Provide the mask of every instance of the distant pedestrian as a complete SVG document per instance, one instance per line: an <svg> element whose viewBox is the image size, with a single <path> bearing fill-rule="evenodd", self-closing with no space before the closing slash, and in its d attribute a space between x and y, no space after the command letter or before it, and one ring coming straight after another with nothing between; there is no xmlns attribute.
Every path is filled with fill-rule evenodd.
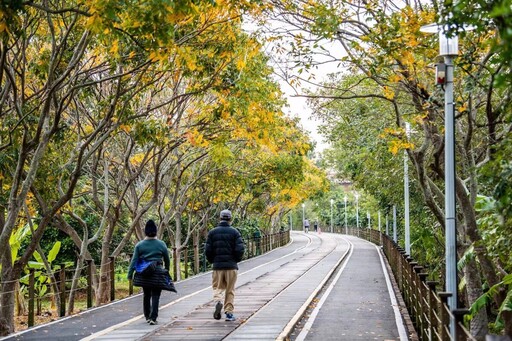
<svg viewBox="0 0 512 341"><path fill-rule="evenodd" d="M134 272L137 266L141 261L151 264L155 267L160 267L164 266L167 272L170 270L170 259L167 246L162 240L157 239L157 228L156 223L152 220L148 220L144 230L146 237L136 244L131 262L128 271L128 279L132 280ZM152 325L157 324L158 311L159 307L159 301L162 289L151 284L151 280L149 279L150 284L142 284L143 292L143 310L146 322Z"/></svg>
<svg viewBox="0 0 512 341"><path fill-rule="evenodd" d="M220 221L217 227L216 227L208 233L205 248L205 254L207 259L212 265L212 284L214 301L216 302L213 317L217 320L221 319L221 311L224 306L225 318L226 321L235 321L234 309L235 286L237 278L238 267L237 263L241 261L244 253L245 247L241 235L238 230L231 226L232 215L230 210L223 210L220 214Z"/></svg>
<svg viewBox="0 0 512 341"><path fill-rule="evenodd" d="M315 219L314 224L314 231L317 232L318 230L318 223Z"/></svg>
<svg viewBox="0 0 512 341"><path fill-rule="evenodd" d="M310 224L308 219L306 218L305 217L304 224L304 229L305 233L308 233L309 231Z"/></svg>

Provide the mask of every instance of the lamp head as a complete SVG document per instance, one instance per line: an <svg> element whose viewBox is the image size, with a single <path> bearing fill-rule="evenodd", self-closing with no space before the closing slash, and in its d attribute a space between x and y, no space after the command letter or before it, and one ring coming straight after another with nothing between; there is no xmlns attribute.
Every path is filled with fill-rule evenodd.
<svg viewBox="0 0 512 341"><path fill-rule="evenodd" d="M449 30L448 26L444 25L440 25L436 23L421 26L420 31L421 32L429 34L433 34L437 33L439 36L440 56L454 56L458 55L458 38L457 33L464 31L470 31L475 29L475 27L471 25L464 24L451 32L452 36L448 36L447 33Z"/></svg>
<svg viewBox="0 0 512 341"><path fill-rule="evenodd" d="M458 36L454 35L450 37L448 37L444 31L440 31L439 33L439 37L440 55L443 56L454 56L458 55L459 51L458 50Z"/></svg>

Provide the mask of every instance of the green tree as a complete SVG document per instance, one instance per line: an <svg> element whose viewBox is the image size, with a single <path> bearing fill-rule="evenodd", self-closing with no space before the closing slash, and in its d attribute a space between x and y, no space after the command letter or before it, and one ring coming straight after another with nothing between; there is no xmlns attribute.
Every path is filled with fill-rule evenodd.
<svg viewBox="0 0 512 341"><path fill-rule="evenodd" d="M443 191L444 166L443 113L443 92L432 85L433 76L428 67L437 55L437 37L423 36L419 30L421 26L435 21L438 3L393 8L377 1L362 7L343 2L313 1L304 6L292 0L277 6L288 23L302 23L301 27L315 38L306 40L304 32L290 30L288 34L293 42L291 53L301 65L314 67L312 55L318 50L347 71L361 77L355 82L341 83L329 82L330 93L314 94L325 100L318 107L335 100L346 104L355 99L365 100L374 107L382 108L381 112L373 112L361 104L353 114L362 115L367 111L380 116L389 113L389 121L381 127L381 133L387 136L391 151L397 152L405 149L415 171L416 183L432 215L438 222L432 226L437 230L431 235L442 235L444 230ZM456 76L457 136L457 175L456 184L459 213L457 222L459 239L459 257L471 244L475 245L476 259L465 264L463 271L466 286L462 296L469 305L482 294L482 281L491 286L499 283L503 275L483 245L482 232L477 223L477 214L474 208L477 195L485 189L480 184L478 171L490 160L489 156L500 142L506 140L506 124L501 124L510 105L510 88L495 88L495 79L507 72L495 54L487 48L488 35L476 32L461 40L464 53L457 60ZM483 311L471 321L472 334L481 338L486 332L486 315ZM321 49L322 39L337 42L343 51L343 57L334 56L325 48ZM358 154L363 160L368 154L378 159L380 154L363 143L362 153ZM404 134L404 123L409 121L416 132L409 141ZM501 293L493 297L495 305L500 306L506 297ZM506 330L508 335L512 321L504 314ZM351 118L346 121L355 126L359 122ZM359 170L355 174L361 176L365 171Z"/></svg>

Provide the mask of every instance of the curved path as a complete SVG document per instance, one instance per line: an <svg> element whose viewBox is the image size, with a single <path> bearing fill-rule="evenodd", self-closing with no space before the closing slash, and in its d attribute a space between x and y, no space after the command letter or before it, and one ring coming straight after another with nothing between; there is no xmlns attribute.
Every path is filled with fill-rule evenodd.
<svg viewBox="0 0 512 341"><path fill-rule="evenodd" d="M142 315L142 298L140 294L66 318L22 332L0 340L121 340L350 340L407 340L406 334L382 256L379 248L358 238L344 235L293 232L291 244L240 263L235 300L235 313L237 321L214 320L210 272L176 283L179 294L164 292L161 298L158 325L152 326L148 325Z"/></svg>

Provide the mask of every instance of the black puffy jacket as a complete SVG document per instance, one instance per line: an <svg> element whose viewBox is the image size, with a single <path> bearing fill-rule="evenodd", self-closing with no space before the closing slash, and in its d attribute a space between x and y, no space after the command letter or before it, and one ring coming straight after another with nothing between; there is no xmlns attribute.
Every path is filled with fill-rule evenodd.
<svg viewBox="0 0 512 341"><path fill-rule="evenodd" d="M229 225L229 222L225 221L221 221L218 226L209 232L208 235L205 247L205 253L207 260L211 263L214 270L219 270L238 269L237 263L242 260L245 247L239 231Z"/></svg>

